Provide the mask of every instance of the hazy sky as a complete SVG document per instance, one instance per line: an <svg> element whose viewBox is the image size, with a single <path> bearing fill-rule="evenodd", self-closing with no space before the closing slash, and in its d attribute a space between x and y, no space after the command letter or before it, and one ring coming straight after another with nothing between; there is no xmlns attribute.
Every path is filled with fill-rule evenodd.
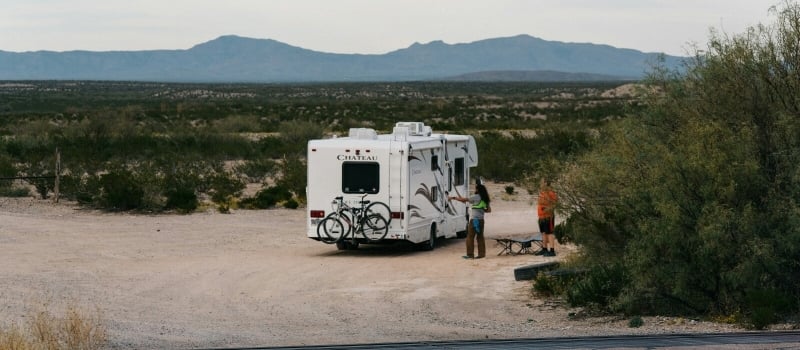
<svg viewBox="0 0 800 350"><path fill-rule="evenodd" d="M0 50L17 52L43 50L63 51L74 50L108 51L118 50L185 49L220 36L231 34L248 37L273 39L292 45L323 52L377 54L407 47L415 42L426 43L438 39L450 44L526 34L547 40L604 44L650 52L685 55L693 42L704 48L711 28L731 34L741 34L746 27L775 21L768 11L772 5L780 4L778 0L429 0L70 0L0 0Z"/></svg>

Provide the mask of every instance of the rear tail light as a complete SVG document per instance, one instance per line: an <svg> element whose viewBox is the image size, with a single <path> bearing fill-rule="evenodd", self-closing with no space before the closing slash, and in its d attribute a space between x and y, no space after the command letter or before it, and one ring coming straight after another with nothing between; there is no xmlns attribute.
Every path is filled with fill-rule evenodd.
<svg viewBox="0 0 800 350"><path fill-rule="evenodd" d="M404 212L391 212L391 218L394 219L403 219L404 217Z"/></svg>
<svg viewBox="0 0 800 350"><path fill-rule="evenodd" d="M325 211L323 210L311 210L310 212L310 216L313 218L323 218L325 214Z"/></svg>

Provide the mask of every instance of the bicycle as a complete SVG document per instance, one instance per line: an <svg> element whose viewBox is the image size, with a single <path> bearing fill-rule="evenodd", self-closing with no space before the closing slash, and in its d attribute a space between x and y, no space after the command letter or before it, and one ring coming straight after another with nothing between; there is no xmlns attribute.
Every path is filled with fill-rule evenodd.
<svg viewBox="0 0 800 350"><path fill-rule="evenodd" d="M373 243L384 239L387 234L392 217L389 207L384 203L365 200L366 194L359 200L360 207L353 207L346 204L342 196L336 197L332 202L333 212L320 221L317 227L317 235L319 240L327 244L338 243L344 240L352 239L354 246L357 242L357 234L361 235L367 242Z"/></svg>

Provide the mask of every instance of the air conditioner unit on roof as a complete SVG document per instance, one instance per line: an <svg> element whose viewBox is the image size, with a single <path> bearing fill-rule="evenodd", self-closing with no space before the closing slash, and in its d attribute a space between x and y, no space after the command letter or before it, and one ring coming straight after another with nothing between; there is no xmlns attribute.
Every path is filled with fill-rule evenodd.
<svg viewBox="0 0 800 350"><path fill-rule="evenodd" d="M433 130L429 126L425 126L423 122L398 122L394 127L404 127L409 129L409 135L418 136L430 136Z"/></svg>

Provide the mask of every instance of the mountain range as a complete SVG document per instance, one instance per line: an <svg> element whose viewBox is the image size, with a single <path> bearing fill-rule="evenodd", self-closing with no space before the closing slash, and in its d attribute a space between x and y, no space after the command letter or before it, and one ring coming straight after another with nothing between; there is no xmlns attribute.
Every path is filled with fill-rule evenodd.
<svg viewBox="0 0 800 350"><path fill-rule="evenodd" d="M527 35L482 40L469 43L452 44L436 41L425 44L416 43L406 48L382 54L340 54L315 51L268 39L259 39L228 35L182 50L104 51L50 51L16 52L0 51L0 80L107 80L173 82L330 82L439 80L458 81L543 81L636 80L642 78L653 64L660 61L668 68L679 68L685 58L588 43L569 43L545 40Z"/></svg>

